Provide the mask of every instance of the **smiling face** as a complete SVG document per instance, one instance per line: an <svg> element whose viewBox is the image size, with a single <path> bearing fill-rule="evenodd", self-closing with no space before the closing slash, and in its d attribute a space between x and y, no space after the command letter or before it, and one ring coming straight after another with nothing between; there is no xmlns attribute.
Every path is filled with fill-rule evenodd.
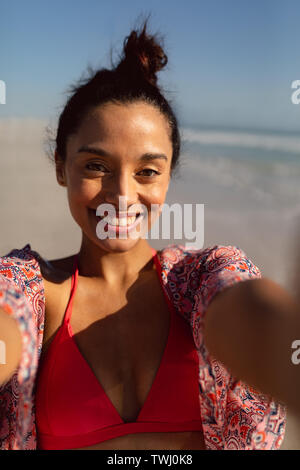
<svg viewBox="0 0 300 470"><path fill-rule="evenodd" d="M69 206L74 219L81 228L85 243L91 243L107 251L127 251L140 241L141 237L130 238L130 224L133 224L135 219L127 219L127 226L123 228L115 228L115 224L123 224L122 215L141 212L138 208L146 208L148 216L148 230L151 225L151 205L162 205L165 201L170 179L172 152L172 145L169 126L166 119L155 107L143 102L137 102L129 105L109 103L95 108L87 114L76 134L70 136L67 142L65 162L61 162L56 154L56 162L58 183L67 187ZM114 237L99 239L96 229L101 218L96 215L96 209L102 204L111 204L115 210L117 219L111 221ZM124 205L119 207L120 195ZM119 235L125 231L126 235Z"/></svg>

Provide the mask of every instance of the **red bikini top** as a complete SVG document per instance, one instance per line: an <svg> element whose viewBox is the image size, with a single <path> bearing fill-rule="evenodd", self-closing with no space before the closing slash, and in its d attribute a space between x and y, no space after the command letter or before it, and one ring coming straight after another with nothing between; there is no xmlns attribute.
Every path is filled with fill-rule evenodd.
<svg viewBox="0 0 300 470"><path fill-rule="evenodd" d="M161 361L150 390L135 422L124 422L76 345L70 322L73 301L78 279L77 256L75 262L75 272L72 276L71 293L63 321L39 366L36 391L36 416L38 449L70 449L88 446L120 436L133 433L150 432L202 431L199 401L198 374L198 358L189 324L176 312L166 293L161 276L161 266L156 252L153 248L153 257L170 313L170 324L167 342Z"/></svg>

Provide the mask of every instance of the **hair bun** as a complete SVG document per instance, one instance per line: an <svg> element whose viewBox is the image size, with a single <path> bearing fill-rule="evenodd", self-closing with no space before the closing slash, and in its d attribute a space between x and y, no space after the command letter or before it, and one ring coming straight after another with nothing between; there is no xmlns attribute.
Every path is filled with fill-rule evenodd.
<svg viewBox="0 0 300 470"><path fill-rule="evenodd" d="M125 38L123 46L123 52L120 62L115 72L123 74L131 80L137 80L144 79L156 87L157 81L157 72L161 70L168 62L168 58L164 52L159 40L154 35L148 35L146 31L147 21L146 21L141 32L133 30L130 35Z"/></svg>

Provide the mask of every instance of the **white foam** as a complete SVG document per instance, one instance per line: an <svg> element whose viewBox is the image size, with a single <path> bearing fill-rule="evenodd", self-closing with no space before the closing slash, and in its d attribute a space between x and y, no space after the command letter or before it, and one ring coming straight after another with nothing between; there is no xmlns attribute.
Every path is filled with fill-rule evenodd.
<svg viewBox="0 0 300 470"><path fill-rule="evenodd" d="M300 137L284 135L263 134L259 134L243 132L230 132L199 130L195 130L184 128L182 131L182 137L190 142L194 142L206 145L215 145L237 147L254 148L272 151L270 150L282 151L300 154Z"/></svg>

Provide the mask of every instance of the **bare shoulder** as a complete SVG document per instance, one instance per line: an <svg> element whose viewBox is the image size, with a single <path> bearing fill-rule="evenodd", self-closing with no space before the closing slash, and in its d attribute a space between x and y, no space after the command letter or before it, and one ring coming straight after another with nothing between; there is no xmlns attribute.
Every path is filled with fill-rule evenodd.
<svg viewBox="0 0 300 470"><path fill-rule="evenodd" d="M43 354L46 352L55 334L62 323L66 307L69 299L71 286L71 279L74 267L74 255L64 258L40 261L41 273L44 281L45 299L45 325L43 341Z"/></svg>
<svg viewBox="0 0 300 470"><path fill-rule="evenodd" d="M50 260L46 260L40 261L40 265L42 277L43 277L46 303L46 317L53 316L55 312L63 311L68 299L71 284L71 280L74 269L74 255L68 257ZM60 320L60 315L58 315L58 320Z"/></svg>

